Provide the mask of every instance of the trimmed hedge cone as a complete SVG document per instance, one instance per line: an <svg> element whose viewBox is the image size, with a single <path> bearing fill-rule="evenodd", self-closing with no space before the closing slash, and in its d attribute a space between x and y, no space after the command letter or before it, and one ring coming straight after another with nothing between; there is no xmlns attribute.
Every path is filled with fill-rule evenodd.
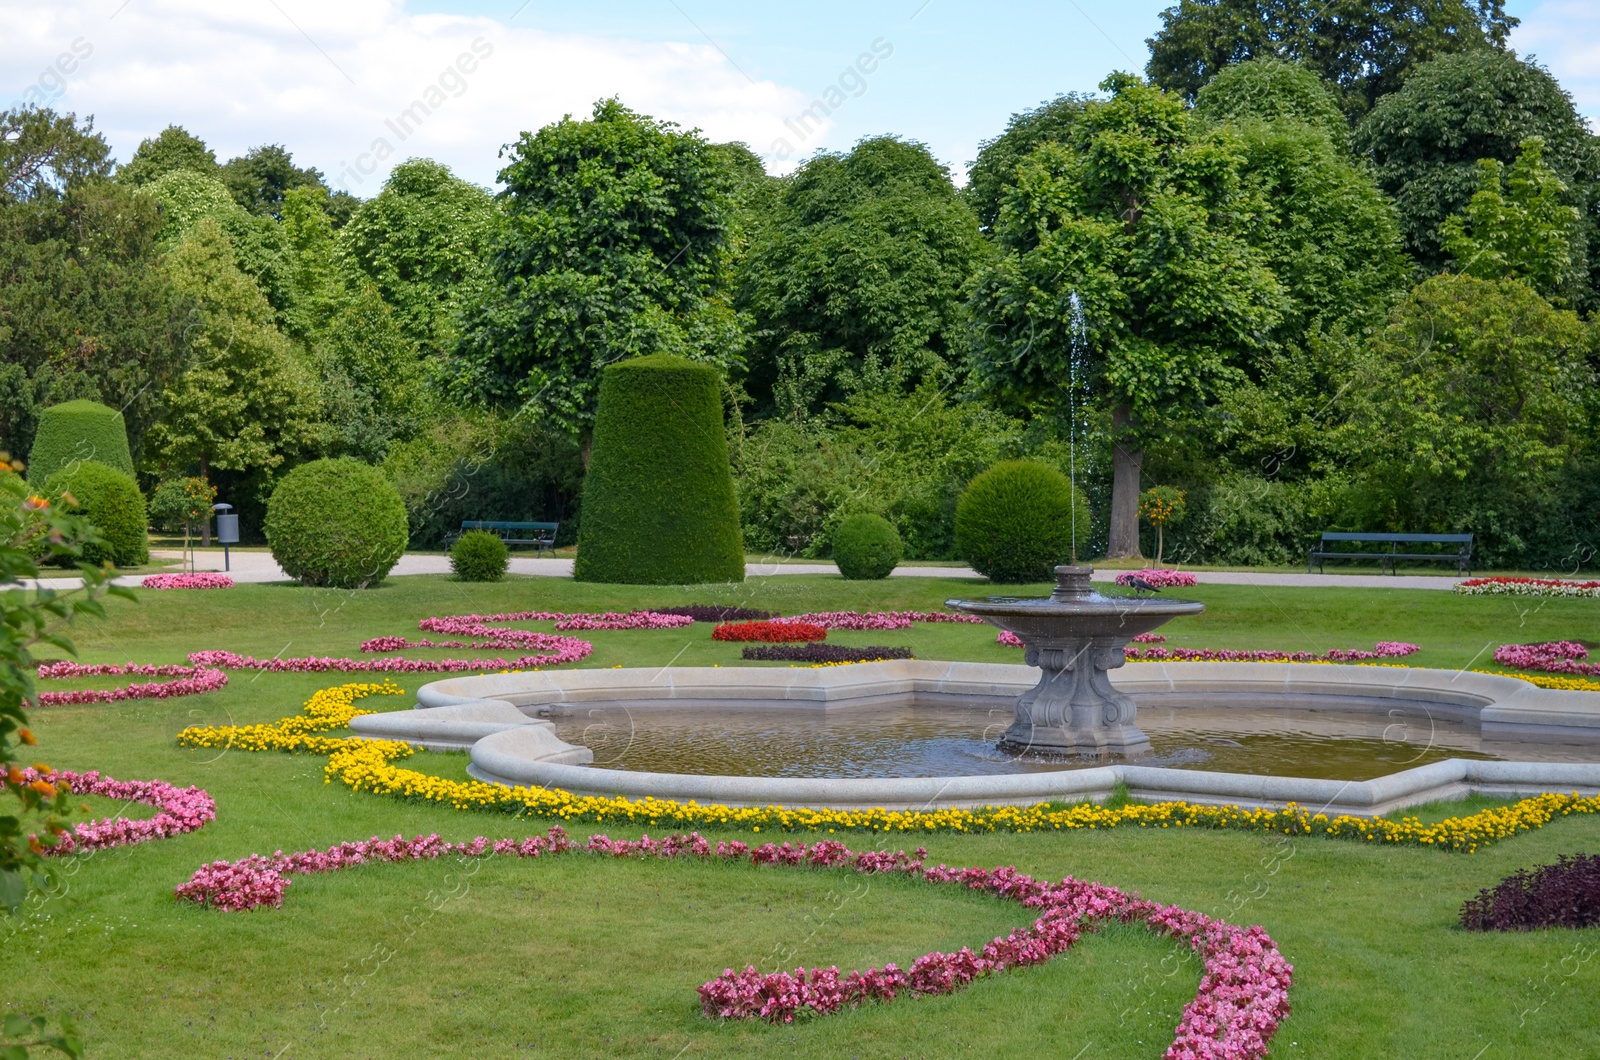
<svg viewBox="0 0 1600 1060"><path fill-rule="evenodd" d="M409 539L406 509L395 487L378 470L348 457L313 461L295 468L278 483L268 502L264 530L273 555L285 572L309 586L355 589L376 585L388 574L403 553Z"/></svg>
<svg viewBox="0 0 1600 1060"><path fill-rule="evenodd" d="M1090 523L1088 506L1080 491L1076 496L1066 477L1049 465L1031 459L999 462L973 479L959 501L956 516L956 548L978 572L998 583L1018 584L1053 580L1053 566L1070 561L1075 515L1077 547L1086 549Z"/></svg>
<svg viewBox="0 0 1600 1060"><path fill-rule="evenodd" d="M61 470L68 468L75 462L95 461L131 477L134 473L124 418L121 413L97 402L86 400L74 400L43 409L26 468L27 481L40 486Z"/></svg>
<svg viewBox="0 0 1600 1060"><path fill-rule="evenodd" d="M845 517L835 531L832 541L832 554L842 576L849 580L873 580L886 578L900 562L903 554L903 543L894 526L884 517L874 514L859 514Z"/></svg>
<svg viewBox="0 0 1600 1060"><path fill-rule="evenodd" d="M743 544L723 422L720 377L714 368L669 355L650 355L613 364L605 369L600 384L590 466L585 480L574 577L580 581L640 584L687 584L744 580Z"/></svg>

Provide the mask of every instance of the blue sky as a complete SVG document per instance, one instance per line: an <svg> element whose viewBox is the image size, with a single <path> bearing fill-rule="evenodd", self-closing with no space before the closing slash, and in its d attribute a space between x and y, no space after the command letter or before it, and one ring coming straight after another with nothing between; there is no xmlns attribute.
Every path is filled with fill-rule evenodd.
<svg viewBox="0 0 1600 1060"><path fill-rule="evenodd" d="M585 113L596 98L616 94L635 109L704 129L711 138L746 140L780 173L816 149L842 150L863 136L890 132L925 141L959 178L983 139L999 133L1010 114L1067 91L1091 91L1113 69L1141 70L1148 54L1144 41L1160 27L1161 0L992 1L981 6L942 0L759 6L722 0L630 0L590 6L542 0L337 0L55 0L49 5L0 4L0 90L94 117L120 159L170 122L203 136L223 158L264 142L280 142L356 195L372 195L391 166L412 154L437 158L478 183L493 184L499 145L570 112ZM1588 116L1600 116L1600 4L1571 0L1513 0L1507 7L1525 21L1512 43L1550 65ZM790 124L832 86L840 106L802 139ZM877 48L870 75L845 74L860 56ZM451 72L464 55L471 73Z"/></svg>

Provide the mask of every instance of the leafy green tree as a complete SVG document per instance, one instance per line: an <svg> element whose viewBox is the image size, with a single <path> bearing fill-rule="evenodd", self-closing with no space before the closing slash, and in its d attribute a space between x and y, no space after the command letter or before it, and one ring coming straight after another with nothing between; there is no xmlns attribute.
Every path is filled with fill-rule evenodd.
<svg viewBox="0 0 1600 1060"><path fill-rule="evenodd" d="M93 131L92 116L79 125L74 114L58 114L51 109L26 106L0 111L0 202L14 202L47 197L58 197L68 187L83 185L94 178L107 176L111 167L109 147L103 137Z"/></svg>
<svg viewBox="0 0 1600 1060"><path fill-rule="evenodd" d="M1386 94L1395 92L1415 66L1442 55L1481 49L1502 49L1518 20L1504 13L1503 0L1181 0L1161 13L1163 28L1147 42L1152 53L1146 71L1152 81L1192 101L1205 84L1229 65L1259 58L1277 58L1301 63L1339 87L1345 114L1358 118Z"/></svg>
<svg viewBox="0 0 1600 1060"><path fill-rule="evenodd" d="M1340 405L1346 412L1338 426L1347 452L1357 455L1338 515L1355 528L1478 533L1485 563L1521 551L1529 524L1519 516L1552 490L1565 469L1587 443L1589 427L1586 399L1595 390L1595 371L1587 356L1593 337L1573 312L1554 309L1523 281L1444 274L1422 283L1397 307L1388 327L1373 339L1355 389Z"/></svg>
<svg viewBox="0 0 1600 1060"><path fill-rule="evenodd" d="M1249 236L1287 292L1288 300L1278 334L1281 343L1305 344L1309 332L1382 322L1391 299L1402 289L1409 268L1402 251L1395 207L1377 189L1369 173L1352 161L1343 146L1349 130L1327 85L1303 67L1274 60L1255 60L1227 68L1202 90L1193 114L1210 122L1226 125L1238 139L1244 155L1242 178L1260 207Z"/></svg>
<svg viewBox="0 0 1600 1060"><path fill-rule="evenodd" d="M485 298L489 255L499 207L488 192L453 175L445 165L425 159L411 159L395 167L378 195L365 203L339 232L338 244L393 308L406 337L435 356L451 349L463 310Z"/></svg>
<svg viewBox="0 0 1600 1060"><path fill-rule="evenodd" d="M292 154L280 144L265 144L257 147L223 164L220 173L222 182L236 202L251 214L276 217L280 215L284 197L291 189L312 185L325 186L322 173L314 167L299 168L293 164Z"/></svg>
<svg viewBox="0 0 1600 1060"><path fill-rule="evenodd" d="M1544 141L1543 160L1569 189L1562 202L1583 209L1588 222L1572 239L1574 266L1582 276L1593 239L1596 180L1600 177L1600 151L1569 96L1545 69L1504 52L1480 51L1444 57L1419 66L1398 91L1381 101L1356 130L1355 147L1372 165L1380 188L1396 200L1407 249L1429 272L1444 269L1448 260L1440 239L1440 226L1447 217L1463 210L1479 187L1478 160L1491 159L1510 164L1516 159L1523 141L1535 135Z"/></svg>
<svg viewBox="0 0 1600 1060"><path fill-rule="evenodd" d="M921 144L883 137L861 141L848 155L819 154L806 162L785 184L775 210L740 266L738 306L753 318L753 342L748 358L747 390L761 411L802 418L860 391L906 391L927 380L949 383L961 367L962 288L984 249L973 216L952 185L948 173Z"/></svg>
<svg viewBox="0 0 1600 1060"><path fill-rule="evenodd" d="M962 195L976 215L983 231L990 232L995 224L1005 192L1014 185L1016 168L1039 144L1066 142L1086 103L1092 98L1089 94L1065 93L1035 108L1011 115L1003 133L980 144L978 155L969 168Z"/></svg>
<svg viewBox="0 0 1600 1060"><path fill-rule="evenodd" d="M1023 164L994 229L1000 256L977 276L973 299L976 374L982 388L1001 400L1065 410L1068 381L1075 373L1111 417L1113 474L1109 553L1120 558L1139 555L1137 512L1144 449L1176 433L1185 416L1239 377L1241 367L1266 346L1285 305L1282 287L1246 236L1260 207L1241 179L1243 157L1237 142L1227 131L1205 127L1178 98L1123 73L1103 83L1111 98L1087 105L1069 144L1045 144Z"/></svg>
<svg viewBox="0 0 1600 1060"><path fill-rule="evenodd" d="M188 370L165 389L166 414L150 433L149 445L157 465L176 471L195 466L204 478L214 469L242 473L267 473L306 447L314 398L305 370L274 323L273 312L258 287L234 265L231 245L218 223L208 217L166 257L166 266L176 290L194 301L196 318L190 338L194 360Z"/></svg>
<svg viewBox="0 0 1600 1060"><path fill-rule="evenodd" d="M508 148L510 163L501 171L503 212L491 262L491 295L467 317L451 370L454 393L518 408L576 433L586 432L592 423L600 368L616 360L652 353L669 353L728 367L738 361L743 338L728 297L731 177L723 156L698 134L632 112L614 98L598 102L589 121L566 119L524 135Z"/></svg>
<svg viewBox="0 0 1600 1060"><path fill-rule="evenodd" d="M1566 189L1557 175L1542 163L1544 142L1536 136L1523 141L1520 155L1509 171L1496 159L1483 159L1478 162L1479 186L1463 212L1446 218L1441 228L1441 242L1446 253L1456 259L1458 271L1482 279L1522 278L1547 298L1556 295L1570 273L1572 236L1581 218L1577 209L1562 202Z"/></svg>
<svg viewBox="0 0 1600 1060"><path fill-rule="evenodd" d="M139 190L158 205L165 220L160 237L163 249L169 250L194 232L199 223L207 219L215 221L229 240L235 266L255 281L275 309L285 310L291 301L290 281L286 271L288 261L284 229L273 218L252 215L236 203L220 180L193 170L179 168L158 177Z"/></svg>
<svg viewBox="0 0 1600 1060"><path fill-rule="evenodd" d="M1203 86L1196 95L1194 108L1197 115L1217 124L1247 124L1253 122L1297 121L1325 133L1331 142L1342 147L1349 137L1350 126L1338 104L1338 97L1328 83L1303 64L1271 58L1259 58L1226 66Z"/></svg>
<svg viewBox="0 0 1600 1060"><path fill-rule="evenodd" d="M143 140L128 162L119 166L115 178L121 183L141 187L173 171L186 170L212 177L219 176L220 168L213 152L202 140L176 125L170 125L157 136Z"/></svg>

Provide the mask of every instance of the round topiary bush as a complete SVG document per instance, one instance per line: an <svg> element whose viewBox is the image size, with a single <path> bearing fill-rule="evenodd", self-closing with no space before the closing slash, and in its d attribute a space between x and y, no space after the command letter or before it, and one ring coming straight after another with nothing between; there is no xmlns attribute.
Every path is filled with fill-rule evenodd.
<svg viewBox="0 0 1600 1060"><path fill-rule="evenodd" d="M509 551L502 538L490 531L474 530L461 534L450 550L451 569L463 581L486 582L498 581L505 575L509 564Z"/></svg>
<svg viewBox="0 0 1600 1060"><path fill-rule="evenodd" d="M956 548L978 572L996 582L1016 584L1051 580L1054 566L1069 561L1072 553L1074 512L1078 549L1086 548L1090 523L1088 506L1080 490L1076 497L1066 477L1054 468L1037 461L1017 460L998 463L973 479L958 502L956 517Z"/></svg>
<svg viewBox="0 0 1600 1060"><path fill-rule="evenodd" d="M899 563L903 554L903 545L900 535L888 520L877 514L856 514L844 518L835 530L832 541L833 557L843 577L852 580L872 580L886 578Z"/></svg>
<svg viewBox="0 0 1600 1060"><path fill-rule="evenodd" d="M395 487L377 470L349 457L314 461L295 468L277 484L268 502L263 528L274 557L288 574L309 586L363 588L376 585L388 574L403 553L409 539L406 509Z"/></svg>
<svg viewBox="0 0 1600 1060"><path fill-rule="evenodd" d="M96 564L109 560L119 566L138 566L148 561L148 519L145 500L132 476L94 460L75 460L45 482L45 490L50 496L58 498L69 492L76 502L76 508L97 531L105 543L84 545L82 559Z"/></svg>
<svg viewBox="0 0 1600 1060"><path fill-rule="evenodd" d="M97 402L85 400L74 400L46 408L41 415L26 468L27 480L34 485L42 485L58 472L76 462L93 460L130 476L134 473L124 420L121 413Z"/></svg>
<svg viewBox="0 0 1600 1060"><path fill-rule="evenodd" d="M743 543L726 444L719 374L714 368L669 355L651 355L609 365L601 377L590 464L584 484L574 577L581 581L646 584L681 584L741 581L744 575Z"/></svg>

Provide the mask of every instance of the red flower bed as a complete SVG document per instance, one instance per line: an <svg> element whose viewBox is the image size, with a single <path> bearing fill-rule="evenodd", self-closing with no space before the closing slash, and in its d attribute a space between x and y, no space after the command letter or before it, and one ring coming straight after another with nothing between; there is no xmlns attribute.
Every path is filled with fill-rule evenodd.
<svg viewBox="0 0 1600 1060"><path fill-rule="evenodd" d="M715 627L712 636L714 641L737 642L788 643L819 642L825 640L827 633L826 627L808 622L794 621L754 621L721 624Z"/></svg>

